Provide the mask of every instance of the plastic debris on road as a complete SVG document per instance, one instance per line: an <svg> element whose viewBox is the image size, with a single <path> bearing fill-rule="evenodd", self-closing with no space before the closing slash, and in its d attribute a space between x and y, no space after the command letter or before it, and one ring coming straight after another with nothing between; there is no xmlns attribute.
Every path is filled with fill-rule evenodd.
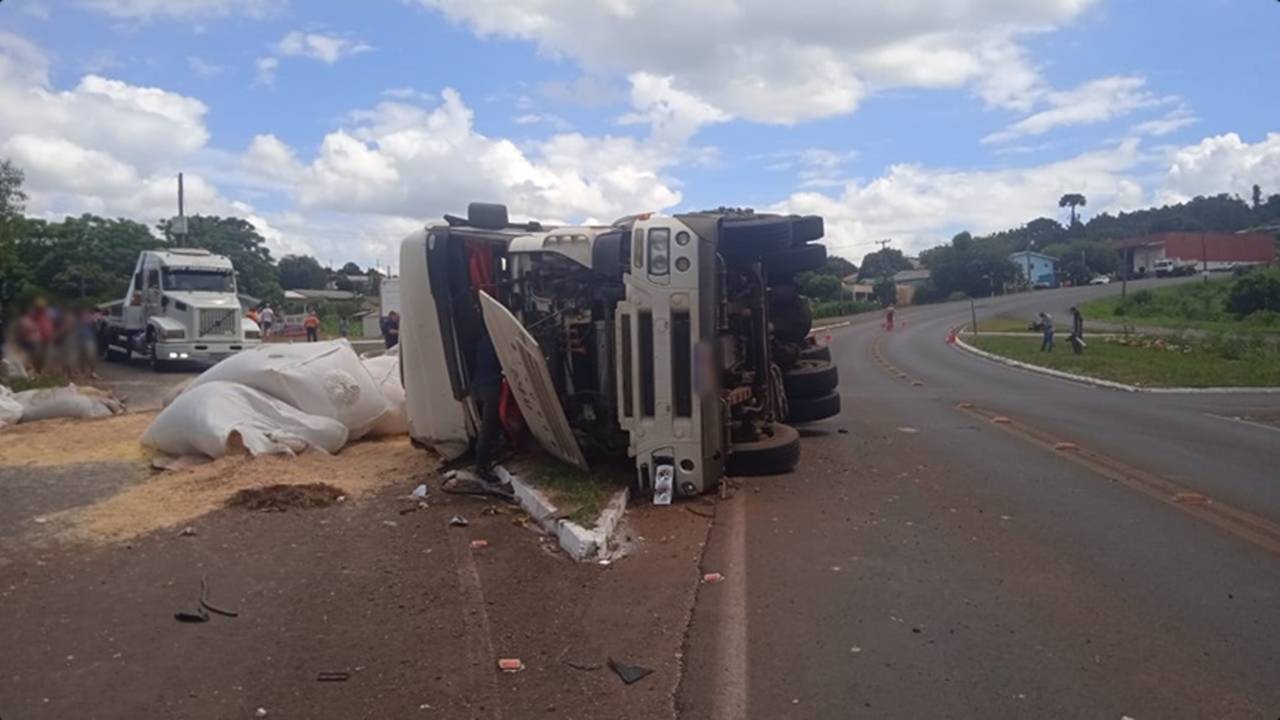
<svg viewBox="0 0 1280 720"><path fill-rule="evenodd" d="M703 577L703 582L708 584L721 582L724 578L722 574L717 572L705 573Z"/></svg>
<svg viewBox="0 0 1280 720"><path fill-rule="evenodd" d="M918 429L911 427L904 426L902 427L898 427L897 430L902 433L911 434L919 433Z"/></svg>
<svg viewBox="0 0 1280 720"><path fill-rule="evenodd" d="M417 499L421 499L427 497L428 491L428 486L424 483L419 485L410 493L410 497Z"/></svg>
<svg viewBox="0 0 1280 720"><path fill-rule="evenodd" d="M514 673L522 671L526 668L524 664L519 658L503 658L498 660L498 666L501 671L508 673Z"/></svg>
<svg viewBox="0 0 1280 720"><path fill-rule="evenodd" d="M609 667L628 685L633 684L653 673L652 669L641 666L628 664L614 659L611 656L608 660Z"/></svg>
<svg viewBox="0 0 1280 720"><path fill-rule="evenodd" d="M479 539L471 541L470 546L472 550L487 548L489 544L487 540Z"/></svg>
<svg viewBox="0 0 1280 720"><path fill-rule="evenodd" d="M449 519L448 524L449 526L460 527L465 527L469 526L469 521L464 517L460 515L454 515Z"/></svg>

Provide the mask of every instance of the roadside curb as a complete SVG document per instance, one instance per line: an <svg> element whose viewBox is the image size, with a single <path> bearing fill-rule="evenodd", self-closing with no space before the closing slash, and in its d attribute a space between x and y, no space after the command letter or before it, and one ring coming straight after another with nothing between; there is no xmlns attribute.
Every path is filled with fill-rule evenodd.
<svg viewBox="0 0 1280 720"><path fill-rule="evenodd" d="M559 510L545 494L502 465L497 465L494 472L505 481L510 483L521 506L545 532L556 537L561 548L576 561L584 561L607 556L627 506L629 491L624 489L615 493L597 519L596 528L589 529L558 516Z"/></svg>
<svg viewBox="0 0 1280 720"><path fill-rule="evenodd" d="M812 327L809 334L810 335L823 331L847 327L853 324L852 321L842 321L833 324L817 326Z"/></svg>
<svg viewBox="0 0 1280 720"><path fill-rule="evenodd" d="M961 335L967 326L962 326L957 332L954 344L962 350L991 361L1039 374L1097 387L1127 392L1157 394L1280 394L1280 387L1225 387L1203 388L1179 387L1141 387L1048 368L1015 360L979 349L965 342Z"/></svg>

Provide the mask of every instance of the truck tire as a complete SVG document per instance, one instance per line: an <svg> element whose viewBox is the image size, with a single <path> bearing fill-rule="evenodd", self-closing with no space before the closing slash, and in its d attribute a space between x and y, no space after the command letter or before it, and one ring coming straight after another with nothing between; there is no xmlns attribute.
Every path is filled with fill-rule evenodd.
<svg viewBox="0 0 1280 720"><path fill-rule="evenodd" d="M759 439L751 442L733 444L725 464L725 474L731 476L758 476L784 474L794 469L800 458L800 437L798 431L791 426L779 423L771 423Z"/></svg>
<svg viewBox="0 0 1280 720"><path fill-rule="evenodd" d="M813 398L797 398L788 400L788 413L786 420L789 424L814 422L830 418L839 414L841 409L840 395L833 392L825 395Z"/></svg>
<svg viewBox="0 0 1280 720"><path fill-rule="evenodd" d="M780 284L771 288L769 294L769 315L774 337L784 343L803 343L812 328L812 312L808 302L792 284Z"/></svg>
<svg viewBox="0 0 1280 720"><path fill-rule="evenodd" d="M804 360L815 360L831 362L832 357L829 345L813 345L805 348L800 354L800 358Z"/></svg>
<svg viewBox="0 0 1280 720"><path fill-rule="evenodd" d="M816 270L824 264L827 258L827 251L825 246L817 244L809 244L789 248L768 254L763 257L762 261L771 278L789 278L799 272Z"/></svg>
<svg viewBox="0 0 1280 720"><path fill-rule="evenodd" d="M795 398L814 398L827 394L836 388L839 380L837 367L831 361L813 360L800 360L795 366L783 374L784 389L789 400Z"/></svg>
<svg viewBox="0 0 1280 720"><path fill-rule="evenodd" d="M790 218L768 215L763 216L745 215L737 217L728 217L722 220L721 225L722 240L719 250L726 260L730 263L755 260L775 250L779 250L789 247L792 243L792 223Z"/></svg>
<svg viewBox="0 0 1280 720"><path fill-rule="evenodd" d="M150 368L155 372L160 373L165 372L169 367L169 363L159 357L155 340L153 338L148 341L147 348L147 357Z"/></svg>
<svg viewBox="0 0 1280 720"><path fill-rule="evenodd" d="M811 215L809 216L793 216L792 229L793 242L799 244L818 239L824 236L824 221L821 216Z"/></svg>

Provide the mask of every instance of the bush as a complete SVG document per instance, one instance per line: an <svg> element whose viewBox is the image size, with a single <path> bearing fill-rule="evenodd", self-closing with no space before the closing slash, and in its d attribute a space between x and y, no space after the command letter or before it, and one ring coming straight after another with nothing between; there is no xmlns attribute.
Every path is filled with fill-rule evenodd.
<svg viewBox="0 0 1280 720"><path fill-rule="evenodd" d="M813 303L813 318L820 319L876 311L880 309L880 304L869 301L849 301L830 301Z"/></svg>
<svg viewBox="0 0 1280 720"><path fill-rule="evenodd" d="M1256 271L1248 274L1235 281L1227 295L1226 302L1226 310L1239 318L1243 318L1261 310L1280 312L1280 269L1272 269L1264 271Z"/></svg>
<svg viewBox="0 0 1280 720"><path fill-rule="evenodd" d="M962 291L954 291L948 295L947 300L950 301L956 301L968 299L968 295Z"/></svg>
<svg viewBox="0 0 1280 720"><path fill-rule="evenodd" d="M1261 309L1251 313L1244 318L1245 323L1255 326L1269 328L1280 328L1280 312L1269 309Z"/></svg>
<svg viewBox="0 0 1280 720"><path fill-rule="evenodd" d="M1128 303L1134 305L1149 305L1153 303L1155 299L1155 295L1151 290L1143 289L1134 293Z"/></svg>

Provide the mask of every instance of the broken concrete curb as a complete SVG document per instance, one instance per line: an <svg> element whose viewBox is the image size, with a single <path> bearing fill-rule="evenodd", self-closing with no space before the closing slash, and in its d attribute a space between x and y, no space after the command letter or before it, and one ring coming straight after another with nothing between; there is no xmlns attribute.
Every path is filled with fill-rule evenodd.
<svg viewBox="0 0 1280 720"><path fill-rule="evenodd" d="M962 335L969 332L966 325L957 333L955 345L962 350L991 361L1036 373L1087 385L1126 392L1160 394L1280 394L1280 387L1224 387L1202 388L1178 387L1141 387L1053 369L1016 360L979 349L965 342Z"/></svg>
<svg viewBox="0 0 1280 720"><path fill-rule="evenodd" d="M521 506L545 532L556 537L561 548L576 561L584 561L607 556L616 532L625 512L629 494L626 488L615 493L598 517L594 528L589 529L564 518L557 517L559 510L545 494L500 464L494 471L505 481L510 482L517 500Z"/></svg>

